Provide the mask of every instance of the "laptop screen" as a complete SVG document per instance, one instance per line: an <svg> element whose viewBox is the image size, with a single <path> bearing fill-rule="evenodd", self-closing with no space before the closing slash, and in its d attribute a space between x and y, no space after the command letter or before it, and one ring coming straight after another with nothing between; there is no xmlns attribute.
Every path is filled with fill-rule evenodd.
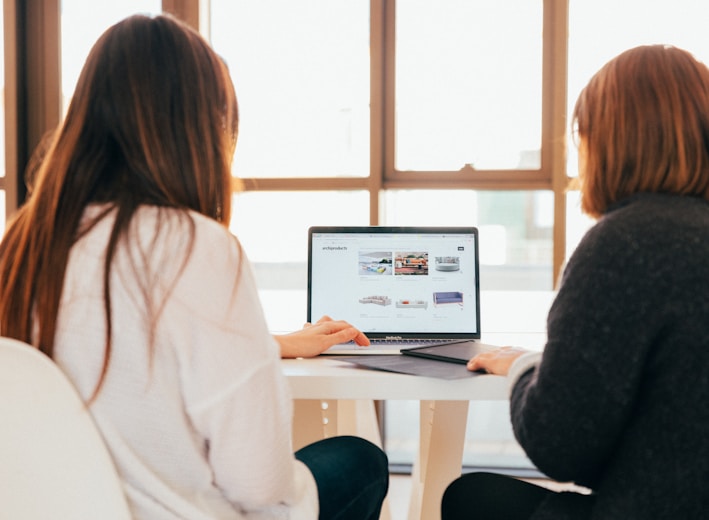
<svg viewBox="0 0 709 520"><path fill-rule="evenodd" d="M478 232L474 227L375 227L312 227L309 231L308 288L308 321L316 320L325 315L350 322L372 338L393 337L413 338L480 339Z"/></svg>

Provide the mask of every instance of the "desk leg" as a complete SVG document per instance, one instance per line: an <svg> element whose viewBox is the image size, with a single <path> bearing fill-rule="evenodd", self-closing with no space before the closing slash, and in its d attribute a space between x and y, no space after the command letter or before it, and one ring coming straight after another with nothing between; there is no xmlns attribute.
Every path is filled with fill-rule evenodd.
<svg viewBox="0 0 709 520"><path fill-rule="evenodd" d="M418 454L412 472L412 492L409 510L409 520L440 520L440 504L445 489L450 482L461 475L463 453L469 401L421 401L420 406L420 442Z"/></svg>
<svg viewBox="0 0 709 520"><path fill-rule="evenodd" d="M382 443L378 420L375 406L373 401L369 400L341 400L334 403L337 408L337 433L341 435L355 435L368 440L377 446L382 447Z"/></svg>
<svg viewBox="0 0 709 520"><path fill-rule="evenodd" d="M336 435L353 435L365 438L381 448L382 444L374 401L369 400L344 400L340 401L308 400L294 400L293 445L295 450L313 442Z"/></svg>
<svg viewBox="0 0 709 520"><path fill-rule="evenodd" d="M318 440L336 435L354 435L368 440L377 446L382 447L381 437L374 402L370 400L345 400L339 401L303 400L294 400L293 444L295 450ZM389 502L385 499L379 520L390 520L391 516Z"/></svg>
<svg viewBox="0 0 709 520"><path fill-rule="evenodd" d="M295 451L307 445L327 437L326 433L323 415L322 400L311 400L299 399L294 401L293 438L293 447Z"/></svg>

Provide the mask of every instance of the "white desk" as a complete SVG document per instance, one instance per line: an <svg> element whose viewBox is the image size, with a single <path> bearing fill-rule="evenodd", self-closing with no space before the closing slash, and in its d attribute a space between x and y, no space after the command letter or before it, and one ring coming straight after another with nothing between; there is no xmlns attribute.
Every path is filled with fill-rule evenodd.
<svg viewBox="0 0 709 520"><path fill-rule="evenodd" d="M435 520L440 518L440 501L446 486L461 474L464 441L470 400L507 400L507 383L504 377L485 375L472 375L469 379L447 380L362 369L351 364L322 357L311 359L283 360L284 371L289 381L295 401L294 444L296 449L315 440L338 434L355 434L382 446L373 400L420 400L420 445L412 473L412 491L408 515L408 520ZM381 518L389 518L387 503Z"/></svg>

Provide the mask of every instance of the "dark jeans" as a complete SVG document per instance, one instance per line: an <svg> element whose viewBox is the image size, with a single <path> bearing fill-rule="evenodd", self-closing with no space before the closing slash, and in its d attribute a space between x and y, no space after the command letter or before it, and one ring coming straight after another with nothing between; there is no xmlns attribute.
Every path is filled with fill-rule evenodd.
<svg viewBox="0 0 709 520"><path fill-rule="evenodd" d="M380 448L361 438L349 436L339 436L318 441L302 448L295 453L296 458L304 463L314 475L318 490L321 520L378 520L383 501L388 491L389 479L388 460L386 455Z"/></svg>
<svg viewBox="0 0 709 520"><path fill-rule="evenodd" d="M453 481L445 491L442 500L441 516L442 520L469 520L473 519L500 520L521 520L530 518L543 499L554 492L533 484L503 475L480 472L466 474Z"/></svg>

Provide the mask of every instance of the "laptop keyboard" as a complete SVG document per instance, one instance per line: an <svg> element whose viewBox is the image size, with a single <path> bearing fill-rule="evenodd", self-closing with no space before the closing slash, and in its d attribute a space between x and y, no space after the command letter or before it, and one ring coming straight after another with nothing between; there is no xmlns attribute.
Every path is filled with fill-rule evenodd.
<svg viewBox="0 0 709 520"><path fill-rule="evenodd" d="M406 345L410 344L413 345L435 345L445 343L455 342L461 340L449 339L451 340L443 339L426 339L404 338L398 339L370 339L370 344L373 345L401 344Z"/></svg>

